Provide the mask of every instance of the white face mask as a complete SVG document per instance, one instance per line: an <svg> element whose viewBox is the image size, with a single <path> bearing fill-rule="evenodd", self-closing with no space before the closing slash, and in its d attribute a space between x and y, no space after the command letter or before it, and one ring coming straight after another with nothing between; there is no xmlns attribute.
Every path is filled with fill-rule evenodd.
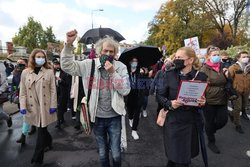
<svg viewBox="0 0 250 167"><path fill-rule="evenodd" d="M138 64L137 62L133 62L130 64L132 69L136 69Z"/></svg>
<svg viewBox="0 0 250 167"><path fill-rule="evenodd" d="M241 60L241 63L247 64L249 62L249 58L241 58L240 62Z"/></svg>
<svg viewBox="0 0 250 167"><path fill-rule="evenodd" d="M44 65L45 62L45 58L35 58L35 60L36 64L40 66Z"/></svg>

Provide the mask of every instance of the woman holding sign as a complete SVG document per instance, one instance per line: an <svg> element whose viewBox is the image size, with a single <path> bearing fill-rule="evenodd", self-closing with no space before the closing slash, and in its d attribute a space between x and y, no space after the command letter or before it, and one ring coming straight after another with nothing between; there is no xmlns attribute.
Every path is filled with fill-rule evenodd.
<svg viewBox="0 0 250 167"><path fill-rule="evenodd" d="M198 60L193 49L184 47L177 50L174 61L175 68L171 70L165 72L162 89L158 89L156 97L159 103L163 106L165 111L169 111L165 121L164 130L164 141L165 151L168 158L168 163L167 167L172 167L176 166L181 167L188 167L191 162L191 158L197 156L199 152L199 143L198 136L203 134L202 130L204 126L202 117L201 112L201 107L205 105L206 101L204 96L199 97L196 101L196 106L188 106L181 100L177 100L178 90L181 84L181 81L193 80L198 81L206 81L207 77L204 73L196 71L200 68L199 58ZM202 152L204 156L204 161L207 165L206 152L204 146L204 139L200 142L203 143ZM203 139L202 135L199 137Z"/></svg>

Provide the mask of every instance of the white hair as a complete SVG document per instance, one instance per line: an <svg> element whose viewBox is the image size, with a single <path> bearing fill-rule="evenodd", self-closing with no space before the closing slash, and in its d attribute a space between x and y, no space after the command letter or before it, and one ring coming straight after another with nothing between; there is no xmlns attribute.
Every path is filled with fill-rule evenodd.
<svg viewBox="0 0 250 167"><path fill-rule="evenodd" d="M119 46L118 42L113 39L113 38L109 36L105 36L105 37L101 39L96 42L95 47L97 56L98 58L101 54L101 52L103 48L103 44L106 43L107 43L114 47L114 56L116 56L118 52L118 46Z"/></svg>

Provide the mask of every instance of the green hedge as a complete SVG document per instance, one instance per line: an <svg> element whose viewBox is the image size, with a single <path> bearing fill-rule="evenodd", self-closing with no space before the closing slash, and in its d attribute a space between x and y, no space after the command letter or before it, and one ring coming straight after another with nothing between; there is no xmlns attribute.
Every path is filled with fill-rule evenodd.
<svg viewBox="0 0 250 167"><path fill-rule="evenodd" d="M250 43L249 43L245 45L233 46L230 47L226 49L228 50L222 50L225 51L229 54L230 57L235 58L235 57L238 53L242 51L247 51L250 55Z"/></svg>

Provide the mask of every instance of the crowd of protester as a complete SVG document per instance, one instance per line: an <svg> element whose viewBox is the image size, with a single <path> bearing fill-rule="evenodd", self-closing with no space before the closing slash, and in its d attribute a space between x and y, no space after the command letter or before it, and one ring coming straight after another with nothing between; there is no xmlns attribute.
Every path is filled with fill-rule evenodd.
<svg viewBox="0 0 250 167"><path fill-rule="evenodd" d="M65 122L64 115L69 107L72 112L72 117L75 121L75 129L79 131L81 127L79 107L85 95L89 95L90 120L92 124L93 130L97 144L101 167L110 166L109 153L111 151L113 166L121 166L122 159L121 152L121 116L127 113L128 117L128 123L131 128L131 135L134 140L139 140L140 119L148 116L147 112L148 95L155 96L158 106L155 110L157 116L161 109L168 111L163 131L165 151L168 159L167 167L187 167L191 163L191 159L199 154L199 146L204 155L206 154L205 133L208 141L207 147L217 155L221 152L216 143L216 132L225 126L229 118L233 122L238 133L243 134L245 129L241 126L240 114L244 120L249 120L247 113L250 90L250 68L249 53L245 51L239 52L234 60L215 46L208 46L206 55L197 55L193 49L185 47L180 48L171 56L162 58L154 65L150 67L143 67L135 55L126 65L116 59L118 51L118 43L110 37L103 38L93 45L89 57L83 60L74 56L73 51L73 43L77 35L75 30L67 33L67 40L59 58L55 58L50 62L47 57L46 52L40 49L34 49L28 59L18 59L15 66L5 61L6 76L13 74L11 90L13 96L20 98L15 102L23 116L23 121L20 138L17 139L17 143L25 144L27 136L37 132L37 138L35 150L30 162L35 166L42 166L44 153L53 148L52 138L47 128L51 123L56 122L56 127L60 130ZM204 95L197 99L198 107L192 106L186 106L176 98L180 84L184 80L193 80L207 82L208 86ZM95 81L102 80L103 84L91 89L91 95L88 94L89 90L88 79L92 70ZM12 118L3 111L3 104L6 100L0 103L0 119L6 120L8 128L12 126ZM2 98L8 86L5 77L2 73L0 79L0 93ZM234 110L228 111L229 102ZM147 82L138 84L142 80L150 82L149 87ZM206 155L203 159L206 167L207 165ZM108 86L111 81L113 86ZM123 82L114 82L119 80Z"/></svg>

